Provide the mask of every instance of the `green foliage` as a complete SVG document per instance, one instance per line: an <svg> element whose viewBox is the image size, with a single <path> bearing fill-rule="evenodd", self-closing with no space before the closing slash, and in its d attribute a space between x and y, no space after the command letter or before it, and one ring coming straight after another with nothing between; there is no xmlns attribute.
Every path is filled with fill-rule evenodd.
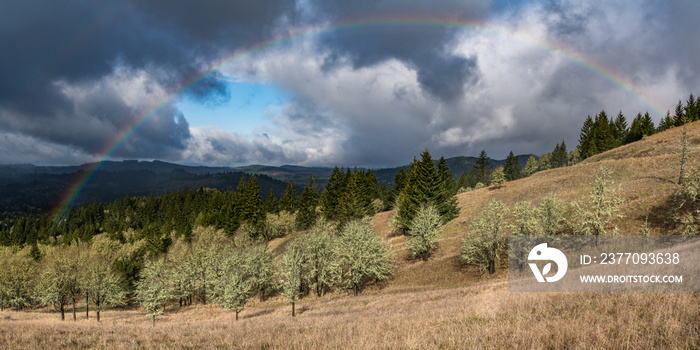
<svg viewBox="0 0 700 350"><path fill-rule="evenodd" d="M537 171L538 166L538 162L534 155L530 155L526 163L526 165L523 171L524 176L529 176L533 174Z"/></svg>
<svg viewBox="0 0 700 350"><path fill-rule="evenodd" d="M447 222L457 215L459 211L456 204L454 180L450 172L447 168L445 160L441 159L436 166L433 162L432 157L427 149L422 152L420 161L414 159L408 174L407 180L402 192L399 197L398 210L399 213L398 220L400 224L405 230L410 231L413 218L421 205L430 204L434 205L442 217L443 221Z"/></svg>
<svg viewBox="0 0 700 350"><path fill-rule="evenodd" d="M281 293L288 301L292 306L292 316L295 317L295 305L297 301L301 296L301 289L303 280L304 266L305 262L304 249L303 245L295 241L293 241L287 248L281 260L281 265L278 271L280 279L278 280L281 287Z"/></svg>
<svg viewBox="0 0 700 350"><path fill-rule="evenodd" d="M281 211L277 214L267 213L264 225L263 226L262 235L264 239L268 241L276 238L283 237L293 232L296 226L296 214L292 214L286 211Z"/></svg>
<svg viewBox="0 0 700 350"><path fill-rule="evenodd" d="M592 235L596 236L607 234L617 234L617 227L611 227L613 219L624 217L619 212L623 199L616 195L618 188L613 186L614 184L611 178L612 172L609 168L601 167L591 184L591 189L589 194L584 196L578 201L572 203L574 214L572 228L575 234Z"/></svg>
<svg viewBox="0 0 700 350"><path fill-rule="evenodd" d="M491 175L491 184L497 188L499 188L507 181L506 176L503 167L498 166L500 167L496 167Z"/></svg>
<svg viewBox="0 0 700 350"><path fill-rule="evenodd" d="M314 175L312 175L301 196L298 206L298 210L296 216L296 227L300 230L306 230L313 226L316 221L316 209L318 193L316 187Z"/></svg>
<svg viewBox="0 0 700 350"><path fill-rule="evenodd" d="M516 180L522 177L522 170L519 164L517 157L514 156L512 150L507 157L503 168L505 173L506 179L507 181L511 181Z"/></svg>
<svg viewBox="0 0 700 350"><path fill-rule="evenodd" d="M547 235L556 235L562 227L562 224L564 220L564 210L563 212L564 205L557 197L555 193L550 193L542 199L537 215L542 229L542 232Z"/></svg>
<svg viewBox="0 0 700 350"><path fill-rule="evenodd" d="M293 180L290 180L288 184L285 192L281 198L279 204L279 210L283 210L292 213L296 213L298 201L296 193L296 189L294 185Z"/></svg>
<svg viewBox="0 0 700 350"><path fill-rule="evenodd" d="M460 257L465 264L477 267L487 271L491 274L495 273L496 264L505 247L508 228L506 221L506 217L509 211L501 201L492 199L470 223L470 232L464 237L461 249L461 253Z"/></svg>
<svg viewBox="0 0 700 350"><path fill-rule="evenodd" d="M37 270L37 264L28 253L28 249L21 250L6 248L0 249L0 279L0 294L3 307L7 304L14 307L18 311L24 307L30 305L34 288L35 277Z"/></svg>
<svg viewBox="0 0 700 350"><path fill-rule="evenodd" d="M427 261L429 257L437 248L437 240L441 232L440 227L443 223L442 218L436 208L431 205L422 205L416 214L411 225L412 228L409 232L409 238L405 245L411 252L412 258L420 257L423 261Z"/></svg>
<svg viewBox="0 0 700 350"><path fill-rule="evenodd" d="M306 265L305 270L304 281L310 290L315 290L318 297L324 296L326 291L339 282L341 275L341 270L335 255L334 244L332 237L328 229L322 226L316 226L312 232L304 236L300 240L301 244L304 248L304 261Z"/></svg>
<svg viewBox="0 0 700 350"><path fill-rule="evenodd" d="M628 134L625 140L625 143L629 143L641 140L644 136L648 136L654 134L655 130L653 122L648 112L644 114L644 116L640 113L636 116L632 123Z"/></svg>
<svg viewBox="0 0 700 350"><path fill-rule="evenodd" d="M519 241L524 243L520 245L509 247L509 259L514 260L518 265L520 272L522 272L527 262L528 255L531 244L524 244L535 240L526 238L528 236L533 236L542 235L544 232L540 219L541 215L541 209L533 204L530 200L516 202L513 213L513 222L512 227L514 235L520 235Z"/></svg>
<svg viewBox="0 0 700 350"><path fill-rule="evenodd" d="M470 172L471 183L475 184L481 182L486 186L490 186L490 179L489 175L492 167L490 156L489 158L484 150L482 150L479 155L475 163Z"/></svg>
<svg viewBox="0 0 700 350"><path fill-rule="evenodd" d="M147 317L152 318L153 322L153 326L155 326L156 317L163 314L163 310L166 302L170 300L173 296L173 290L170 275L165 262L165 258L159 258L152 261L147 261L141 273L141 278L136 287L136 296L140 304L147 312Z"/></svg>
<svg viewBox="0 0 700 350"><path fill-rule="evenodd" d="M568 154L565 142L566 141L562 140L561 144L556 144L555 148L551 154L550 164L552 169L562 167L568 166Z"/></svg>
<svg viewBox="0 0 700 350"><path fill-rule="evenodd" d="M341 202L342 195L346 188L347 184L347 177L344 170L335 166L332 171L326 184L321 194L319 201L320 212L329 220L338 220L340 216Z"/></svg>
<svg viewBox="0 0 700 350"><path fill-rule="evenodd" d="M388 279L395 269L391 256L392 252L388 243L373 232L371 224L366 221L352 221L346 225L335 242L335 254L344 273L342 280L347 288L352 289L354 295L358 295L365 285L371 281L382 281Z"/></svg>
<svg viewBox="0 0 700 350"><path fill-rule="evenodd" d="M72 281L70 267L70 262L63 249L52 249L50 254L46 258L41 269L36 289L36 297L45 305L53 306L55 310L60 311L61 315L61 321L65 320L64 308L70 301L70 290Z"/></svg>
<svg viewBox="0 0 700 350"><path fill-rule="evenodd" d="M214 282L214 295L219 304L226 310L234 310L236 321L239 319L239 313L243 310L246 303L252 298L254 289L254 278L250 270L250 265L246 258L245 254L239 251L236 251L223 257L219 263L221 273Z"/></svg>
<svg viewBox="0 0 700 350"><path fill-rule="evenodd" d="M93 255L85 266L82 276L80 287L83 292L95 306L97 315L97 321L100 322L100 312L108 306L122 304L126 294L122 288L122 284L119 275L113 270L111 262L104 257L99 255Z"/></svg>

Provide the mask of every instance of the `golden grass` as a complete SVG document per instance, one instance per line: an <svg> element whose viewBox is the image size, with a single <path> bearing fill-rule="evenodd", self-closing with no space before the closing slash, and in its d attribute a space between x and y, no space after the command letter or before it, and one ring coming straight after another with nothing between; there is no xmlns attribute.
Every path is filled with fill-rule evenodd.
<svg viewBox="0 0 700 350"><path fill-rule="evenodd" d="M158 319L155 327L138 311L106 311L101 323L81 317L77 322L61 322L57 314L7 311L0 313L0 347L16 349L71 349L80 348L123 349L144 348L210 349L227 348L258 349L342 349L347 348L370 349L497 349L512 348L531 349L588 348L635 349L697 348L700 344L700 299L696 293L510 293L501 279L482 285L438 290L418 290L399 292L372 292L355 297L336 295L327 298L303 300L297 307L298 317L290 317L290 306L281 304L250 307L243 311L239 322L232 321L232 315L216 306L198 306L170 311Z"/></svg>
<svg viewBox="0 0 700 350"><path fill-rule="evenodd" d="M297 317L292 319L290 307L281 296L263 302L251 300L238 322L232 322L232 314L212 305L168 309L165 316L159 317L154 328L141 310L110 310L103 312L101 324L80 314L78 322L62 321L57 313L0 311L0 348L56 349L75 348L125 349L141 348L212 349L216 348L275 349L451 349L455 348L494 349L512 348L533 349L592 349L601 348L624 349L692 349L700 347L700 293L508 293L505 272L502 268L493 276L459 265L459 247L469 221L491 198L501 199L511 207L516 201L530 199L537 204L547 193L554 192L567 203L589 191L589 183L600 166L610 167L625 203L621 212L626 216L616 222L622 234L636 234L647 216L653 233L675 233L663 214L676 187L678 142L681 130L677 128L587 159L577 166L544 171L524 179L507 183L501 189L487 188L458 195L460 215L444 227L438 249L428 262L410 260L403 236L392 236L386 224L393 212L378 213L373 219L374 229L393 245L398 268L395 275L384 285L368 287L358 298L339 292L320 298L310 296L297 303ZM691 165L700 158L700 121L689 125L689 157ZM290 237L270 241L269 247L280 254Z"/></svg>

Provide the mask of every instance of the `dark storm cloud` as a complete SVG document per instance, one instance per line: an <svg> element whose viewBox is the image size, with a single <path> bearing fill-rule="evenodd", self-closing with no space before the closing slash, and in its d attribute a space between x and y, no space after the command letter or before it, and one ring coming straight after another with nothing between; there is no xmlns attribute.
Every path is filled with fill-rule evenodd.
<svg viewBox="0 0 700 350"><path fill-rule="evenodd" d="M124 103L124 91L104 88L103 80L113 77L116 69L147 73L149 82L169 91L178 91L183 82L200 75L208 62L223 52L246 46L270 35L278 21L289 21L293 16L294 2L286 0L246 1L127 1L115 0L93 1L89 0L57 1L28 0L0 2L0 43L0 127L51 142L70 145L90 154L97 153L111 133L119 130L142 111ZM189 134L181 130L187 123L169 106L167 115L155 118L160 128L145 128L146 132L138 133L129 154L135 157L154 157L164 154L163 148L180 149ZM188 93L197 100L218 103L230 97L220 75L212 74L189 89ZM77 103L76 96L66 93L66 86L98 87L97 91L86 91L90 99Z"/></svg>
<svg viewBox="0 0 700 350"><path fill-rule="evenodd" d="M450 52L448 46L457 30L446 26L416 26L409 23L401 24L402 19L406 18L408 23L415 18L433 18L460 20L477 20L484 17L488 9L488 2L479 0L455 2L450 0L432 1L379 0L373 1L311 0L320 18L334 22L359 21L376 18L388 18L399 23L392 25L368 26L331 32L321 38L321 44L330 51L326 64L326 68L331 68L349 59L355 68L366 67L391 59L397 59L413 67L424 90L443 100L453 100L463 95L465 84L472 83L478 79L477 61L475 57L466 58L455 56Z"/></svg>

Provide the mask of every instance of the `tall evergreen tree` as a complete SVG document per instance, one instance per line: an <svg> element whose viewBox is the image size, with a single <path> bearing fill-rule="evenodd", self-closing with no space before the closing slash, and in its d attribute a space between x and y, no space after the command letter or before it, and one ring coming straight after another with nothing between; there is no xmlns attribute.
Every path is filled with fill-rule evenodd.
<svg viewBox="0 0 700 350"><path fill-rule="evenodd" d="M408 174L408 180L400 197L398 222L405 230L410 230L412 221L415 214L422 204L432 204L436 206L445 223L450 220L458 213L454 191L449 187L453 187L450 173L444 160L442 161L443 165L436 166L433 162L429 152L427 149L422 152L420 161L414 159Z"/></svg>
<svg viewBox="0 0 700 350"><path fill-rule="evenodd" d="M257 177L253 176L245 187L243 195L243 201L241 209L241 220L246 221L256 227L260 227L264 219L263 206L260 192L261 190L258 184Z"/></svg>
<svg viewBox="0 0 700 350"><path fill-rule="evenodd" d="M529 176L537 172L538 164L538 162L534 155L530 155L526 163L526 165L523 171L524 176Z"/></svg>
<svg viewBox="0 0 700 350"><path fill-rule="evenodd" d="M290 180L288 184L285 192L281 198L279 205L279 209L292 213L296 212L298 202L296 193L296 189L294 185L293 180Z"/></svg>
<svg viewBox="0 0 700 350"><path fill-rule="evenodd" d="M616 141L616 146L621 146L624 142L625 139L628 132L628 126L626 118L621 111L620 111L615 119L614 123L612 125L613 135Z"/></svg>
<svg viewBox="0 0 700 350"><path fill-rule="evenodd" d="M665 117L661 120L656 130L656 132L661 132L669 129L673 127L674 127L674 123L673 119L670 115L670 111L667 111L667 113Z"/></svg>
<svg viewBox="0 0 700 350"><path fill-rule="evenodd" d="M597 115L596 115L593 128L593 137L597 150L601 153L611 149L615 147L616 143L608 117L604 110Z"/></svg>
<svg viewBox="0 0 700 350"><path fill-rule="evenodd" d="M264 203L263 208L265 213L272 213L274 214L279 212L279 202L276 197L272 189L269 190L268 196Z"/></svg>
<svg viewBox="0 0 700 350"><path fill-rule="evenodd" d="M308 229L314 225L316 221L316 209L318 193L316 188L315 177L312 175L301 196L298 206L298 211L296 217L296 223L297 229L302 230Z"/></svg>
<svg viewBox="0 0 700 350"><path fill-rule="evenodd" d="M483 149L480 154L470 172L470 176L473 182L472 187L478 183L482 183L486 186L490 185L490 176L491 160Z"/></svg>
<svg viewBox="0 0 700 350"><path fill-rule="evenodd" d="M675 125L676 126L680 126L684 124L685 124L685 110L682 104L682 101L679 99L675 109L675 113L673 117Z"/></svg>
<svg viewBox="0 0 700 350"><path fill-rule="evenodd" d="M551 154L550 162L551 168L563 167L568 165L568 153L566 147L565 141L562 139L562 143L555 146L554 150Z"/></svg>
<svg viewBox="0 0 700 350"><path fill-rule="evenodd" d="M343 169L341 169L335 166L332 171L320 197L319 202L320 211L327 220L338 220L340 213L340 203L342 195L347 185L347 179L346 174Z"/></svg>
<svg viewBox="0 0 700 350"><path fill-rule="evenodd" d="M580 152L581 159L584 159L592 155L597 153L597 150L595 153L591 154L590 150L591 146L595 144L593 141L593 130L594 124L593 119L589 116L585 120L581 129L579 140L579 144Z"/></svg>
<svg viewBox="0 0 700 350"><path fill-rule="evenodd" d="M522 170L517 159L511 150L509 154L506 158L504 169L505 174L507 181L511 181L519 179L522 175Z"/></svg>

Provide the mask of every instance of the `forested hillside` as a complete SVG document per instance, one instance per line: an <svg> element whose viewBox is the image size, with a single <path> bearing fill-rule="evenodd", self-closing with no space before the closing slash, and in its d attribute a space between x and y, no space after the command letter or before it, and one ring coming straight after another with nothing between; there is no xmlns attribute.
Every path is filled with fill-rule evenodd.
<svg viewBox="0 0 700 350"><path fill-rule="evenodd" d="M505 241L509 235L699 234L700 208L700 124L688 104L675 127L646 129L636 141L610 137L615 121L600 112L591 125L586 118L579 146L569 153L563 141L551 153L529 158L523 169L511 152L504 165L495 167L484 150L469 173L454 177L444 158L434 161L428 150L395 176L392 188L379 183L373 170L334 168L321 192L313 177L305 184L288 183L279 199L272 191L265 196L256 177L243 176L234 190L187 189L160 196L125 197L107 204L88 204L70 209L65 216L29 216L4 222L0 228L0 263L8 268L0 272L0 304L1 308L55 310L63 320L66 312L98 313L123 304L140 316L147 315L155 327L158 319L174 324L200 306L210 314L221 308L231 311L231 322L242 316L248 331L255 332L257 322L273 322L273 338L311 346L301 334L309 330L316 340L327 338L317 324L295 323L293 334L284 332L285 317L329 319L349 312L363 317L341 317L361 334L391 347L389 340L376 338L381 325L367 314L377 312L406 328L429 329L436 335L448 323L452 333L464 338L464 330L485 336L496 332L509 341L490 339L495 348L510 343L526 344L534 338L553 347L574 339L603 347L610 341L625 341L615 334L630 334L632 325L644 329L631 342L634 348L668 344L668 333L684 348L698 346L697 295L671 297L640 293L631 296L562 294L544 306L546 315L591 319L604 316L603 333L569 329L566 325L542 320L542 310L530 306L537 301L505 292L504 278L508 263ZM399 300L412 300L426 316L428 305L440 311L439 317L405 317L409 307ZM543 336L522 333L523 321L539 329ZM336 338L346 327L334 322L326 331ZM250 347L263 346L265 337L248 338ZM442 338L434 340L446 347L463 342ZM648 314L642 317L627 309L630 304ZM663 298L672 308L649 305ZM625 323L607 316L625 314ZM359 299L342 301L344 292ZM590 145L584 158L580 154L583 145ZM621 128L628 136L632 129Z"/></svg>

